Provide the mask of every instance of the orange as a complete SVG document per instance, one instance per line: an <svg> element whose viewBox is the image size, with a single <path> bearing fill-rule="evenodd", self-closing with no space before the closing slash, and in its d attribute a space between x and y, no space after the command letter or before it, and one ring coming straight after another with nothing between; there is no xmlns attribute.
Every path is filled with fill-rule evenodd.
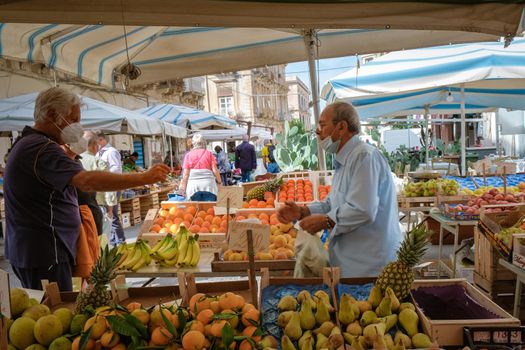
<svg viewBox="0 0 525 350"><path fill-rule="evenodd" d="M185 222L186 221L190 221L190 223L193 219L193 215L191 214L185 214L183 218Z"/></svg>
<svg viewBox="0 0 525 350"><path fill-rule="evenodd" d="M130 302L126 307L129 312L131 312L137 309L139 309L143 306L140 303L136 302Z"/></svg>
<svg viewBox="0 0 525 350"><path fill-rule="evenodd" d="M266 202L262 201L259 201L257 205L258 208L265 208L266 206Z"/></svg>
<svg viewBox="0 0 525 350"><path fill-rule="evenodd" d="M213 319L214 314L213 310L209 309L204 309L197 314L197 320L201 322L202 324L206 325L210 323Z"/></svg>
<svg viewBox="0 0 525 350"><path fill-rule="evenodd" d="M152 232L159 233L160 229L161 231L161 226L157 225L159 224L155 224L151 227L150 231Z"/></svg>
<svg viewBox="0 0 525 350"><path fill-rule="evenodd" d="M211 225L212 224L208 221L204 221L202 225L200 226L202 227L209 228Z"/></svg>
<svg viewBox="0 0 525 350"><path fill-rule="evenodd" d="M202 218L203 220L207 215L206 211L199 211L197 215L198 216Z"/></svg>
<svg viewBox="0 0 525 350"><path fill-rule="evenodd" d="M190 299L189 304L188 302L189 309L192 314L197 312L197 314L201 311L205 309L209 309L210 307L210 299L206 297L206 295L202 293L195 293Z"/></svg>
<svg viewBox="0 0 525 350"><path fill-rule="evenodd" d="M218 337L222 337L222 330L224 326L227 322L226 320L215 320L212 322L212 326L210 331L213 336Z"/></svg>
<svg viewBox="0 0 525 350"><path fill-rule="evenodd" d="M190 232L195 233L199 233L199 232L201 228L200 226L196 225L192 225L189 229Z"/></svg>
<svg viewBox="0 0 525 350"><path fill-rule="evenodd" d="M191 225L191 220L189 221L185 221L187 220L183 221L183 225L187 228L189 228Z"/></svg>
<svg viewBox="0 0 525 350"><path fill-rule="evenodd" d="M215 215L214 210L214 208L212 207L210 208L206 211L208 215L212 215L213 216Z"/></svg>
<svg viewBox="0 0 525 350"><path fill-rule="evenodd" d="M220 224L218 225L212 225L214 224L210 225L209 230L211 233L222 232L220 229Z"/></svg>
<svg viewBox="0 0 525 350"><path fill-rule="evenodd" d="M162 327L156 327L151 334L151 341L156 345L160 346L167 345L173 337L172 335L166 328Z"/></svg>
<svg viewBox="0 0 525 350"><path fill-rule="evenodd" d="M190 330L199 331L197 332L204 333L205 329L204 328L204 324L201 322L197 320L195 320L191 322L190 326Z"/></svg>
<svg viewBox="0 0 525 350"><path fill-rule="evenodd" d="M175 215L177 209L178 208L174 206L170 208L168 212L169 212L170 215Z"/></svg>
<svg viewBox="0 0 525 350"><path fill-rule="evenodd" d="M254 349L252 345L249 341L245 339L245 340L242 341L239 346L239 350L254 350Z"/></svg>
<svg viewBox="0 0 525 350"><path fill-rule="evenodd" d="M267 202L268 206L269 205L275 206L274 205L275 200L273 199L268 199Z"/></svg>
<svg viewBox="0 0 525 350"><path fill-rule="evenodd" d="M199 233L207 233L209 232L209 228L208 228L204 226L202 226L198 232Z"/></svg>
<svg viewBox="0 0 525 350"><path fill-rule="evenodd" d="M182 341L182 345L184 350L201 350L205 345L205 341L206 341L205 337L203 333L195 330L190 330L183 336Z"/></svg>
<svg viewBox="0 0 525 350"><path fill-rule="evenodd" d="M265 213L261 213L260 215L259 213L259 219L262 220L269 220L269 215Z"/></svg>
<svg viewBox="0 0 525 350"><path fill-rule="evenodd" d="M248 215L248 218L257 218L257 214L253 213L252 213Z"/></svg>
<svg viewBox="0 0 525 350"><path fill-rule="evenodd" d="M249 203L245 202L244 201L242 207L245 208L249 208Z"/></svg>
<svg viewBox="0 0 525 350"><path fill-rule="evenodd" d="M193 222L194 225L198 225L201 226L204 222L203 218L199 216L195 218Z"/></svg>
<svg viewBox="0 0 525 350"><path fill-rule="evenodd" d="M160 226L163 226L164 222L164 218L160 217L158 217L155 221L154 223Z"/></svg>
<svg viewBox="0 0 525 350"><path fill-rule="evenodd" d="M250 205L257 205L258 201L257 199L251 199L249 202Z"/></svg>
<svg viewBox="0 0 525 350"><path fill-rule="evenodd" d="M197 212L197 208L194 206L193 205L189 206L186 210L186 212L192 215L193 216Z"/></svg>
<svg viewBox="0 0 525 350"><path fill-rule="evenodd" d="M212 220L212 225L220 225L221 221L222 221L220 217L214 217Z"/></svg>
<svg viewBox="0 0 525 350"><path fill-rule="evenodd" d="M258 326L260 322L260 311L254 308L244 312L241 319L244 326L248 327L249 326Z"/></svg>
<svg viewBox="0 0 525 350"><path fill-rule="evenodd" d="M210 223L212 222L214 218L213 215L206 215L206 216L204 220Z"/></svg>
<svg viewBox="0 0 525 350"><path fill-rule="evenodd" d="M174 219L173 223L179 225L183 222L183 219L178 217Z"/></svg>

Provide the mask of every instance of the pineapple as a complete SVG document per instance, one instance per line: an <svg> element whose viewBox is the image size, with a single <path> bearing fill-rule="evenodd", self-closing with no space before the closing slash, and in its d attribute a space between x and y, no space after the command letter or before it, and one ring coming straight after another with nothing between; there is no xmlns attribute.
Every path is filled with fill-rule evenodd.
<svg viewBox="0 0 525 350"><path fill-rule="evenodd" d="M271 192L275 193L276 190L281 186L283 182L282 177L278 177L278 178L268 181L263 185L255 187L249 191L248 192L246 196L248 201L252 199L262 200L266 199L264 197L264 193L267 192Z"/></svg>
<svg viewBox="0 0 525 350"><path fill-rule="evenodd" d="M428 247L428 240L431 232L426 229L422 222L420 224L407 233L397 252L397 261L389 263L380 274L375 283L381 290L384 293L387 287L391 287L400 300L408 296L414 279L413 267L418 263L425 253Z"/></svg>
<svg viewBox="0 0 525 350"><path fill-rule="evenodd" d="M86 308L90 306L94 309L103 306L110 306L112 303L112 297L111 292L107 289L107 285L111 280L115 278L115 272L121 255L118 253L116 247L110 250L107 246L103 249L101 249L101 254L90 273L88 288L85 291L81 291L77 297L75 313L77 314L87 312Z"/></svg>

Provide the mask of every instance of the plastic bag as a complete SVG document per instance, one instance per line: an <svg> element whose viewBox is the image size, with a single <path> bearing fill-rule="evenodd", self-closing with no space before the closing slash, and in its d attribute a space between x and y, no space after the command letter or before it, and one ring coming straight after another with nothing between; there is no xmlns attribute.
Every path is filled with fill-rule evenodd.
<svg viewBox="0 0 525 350"><path fill-rule="evenodd" d="M324 247L320 239L317 235L312 235L305 231L298 229L295 246L296 257L296 261L294 273L294 278L311 277L321 277L324 268L329 266L328 253Z"/></svg>
<svg viewBox="0 0 525 350"><path fill-rule="evenodd" d="M111 233L112 224L112 220L109 216L107 211L105 207L100 207L103 214L103 223L102 232L100 236L99 237L100 246L101 248L105 248L109 243L109 237Z"/></svg>

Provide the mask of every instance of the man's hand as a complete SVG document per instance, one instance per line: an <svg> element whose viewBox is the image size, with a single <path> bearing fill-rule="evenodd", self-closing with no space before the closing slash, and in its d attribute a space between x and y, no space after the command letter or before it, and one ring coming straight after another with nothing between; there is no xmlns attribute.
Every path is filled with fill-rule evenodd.
<svg viewBox="0 0 525 350"><path fill-rule="evenodd" d="M167 165L163 164L157 164L153 166L150 169L143 173L142 174L144 182L144 184L150 184L158 182L165 181L169 173L170 169Z"/></svg>
<svg viewBox="0 0 525 350"><path fill-rule="evenodd" d="M301 220L299 224L301 228L311 234L314 234L326 228L327 228L327 216L323 214L314 214L309 216L308 216Z"/></svg>
<svg viewBox="0 0 525 350"><path fill-rule="evenodd" d="M277 213L277 217L280 222L284 223L288 223L294 221L295 221L301 218L301 211L299 207L295 202L291 201L285 201L283 205L278 209Z"/></svg>

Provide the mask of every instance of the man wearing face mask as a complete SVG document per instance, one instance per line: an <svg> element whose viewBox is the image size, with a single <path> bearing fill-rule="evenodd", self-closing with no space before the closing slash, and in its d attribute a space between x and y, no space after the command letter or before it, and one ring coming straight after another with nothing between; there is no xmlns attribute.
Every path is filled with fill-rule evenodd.
<svg viewBox="0 0 525 350"><path fill-rule="evenodd" d="M24 288L41 289L41 280L46 279L52 282L57 282L61 291L70 291L72 287L71 275L76 256L76 245L79 234L80 218L76 188L84 192L105 191L115 191L157 182L165 179L170 169L164 165L158 165L143 173L122 175L96 171L85 171L81 165L67 156L60 145L77 143L82 136L83 130L80 124L80 98L68 90L56 86L40 93L35 102L34 123L33 127L26 127L14 145L6 166L4 191L5 195L6 231L5 251L15 273Z"/></svg>
<svg viewBox="0 0 525 350"><path fill-rule="evenodd" d="M309 233L314 234L325 229L329 230L329 257L331 266L340 266L343 277L370 277L377 276L386 264L395 259L395 252L402 238L399 226L396 194L388 163L379 150L359 140L360 124L357 112L350 104L338 102L327 106L321 114L316 132L320 146L329 154L334 154L334 172L331 191L323 202L317 202L304 206L300 206L288 200L278 211L278 219L284 223L300 220L299 226Z"/></svg>

